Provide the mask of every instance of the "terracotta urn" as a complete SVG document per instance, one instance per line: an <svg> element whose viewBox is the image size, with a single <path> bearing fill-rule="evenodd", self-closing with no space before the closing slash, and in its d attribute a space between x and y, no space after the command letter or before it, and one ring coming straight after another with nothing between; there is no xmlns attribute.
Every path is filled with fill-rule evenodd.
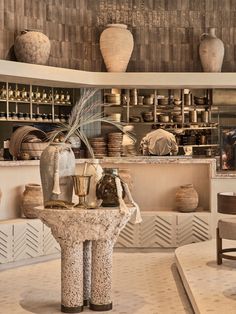
<svg viewBox="0 0 236 314"><path fill-rule="evenodd" d="M33 183L28 183L30 184L25 185L25 189L23 193L22 198L21 209L24 216L28 218L37 218L37 216L34 212L33 210L34 208L35 207L43 205L43 197L41 185Z"/></svg>
<svg viewBox="0 0 236 314"><path fill-rule="evenodd" d="M100 37L100 48L106 67L108 72L125 72L132 53L134 44L132 33L127 29L127 25L121 24L108 24L106 29L102 33Z"/></svg>
<svg viewBox="0 0 236 314"><path fill-rule="evenodd" d="M18 61L23 62L43 65L47 63L50 53L51 46L49 38L46 35L39 31L33 30L24 30L17 37L14 44L14 50L16 57Z"/></svg>
<svg viewBox="0 0 236 314"><path fill-rule="evenodd" d="M199 53L203 70L205 71L203 72L221 72L222 62L223 64L224 52L224 45L222 41L218 38L216 36L215 32L215 28L210 28L208 33L203 33L200 38L201 41L199 47Z"/></svg>
<svg viewBox="0 0 236 314"><path fill-rule="evenodd" d="M180 186L176 192L175 197L175 206L178 211L185 212L190 212L195 211L198 205L199 197L198 199L198 194L194 187L193 188L193 184L185 184L187 185Z"/></svg>

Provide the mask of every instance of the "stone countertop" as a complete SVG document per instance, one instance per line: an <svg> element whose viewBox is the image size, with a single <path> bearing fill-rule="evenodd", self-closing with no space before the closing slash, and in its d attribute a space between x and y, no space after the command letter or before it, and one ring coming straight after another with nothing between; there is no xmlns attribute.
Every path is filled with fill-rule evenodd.
<svg viewBox="0 0 236 314"><path fill-rule="evenodd" d="M184 156L162 156L164 157L158 156L136 156L132 157L121 157L117 158L112 157L108 157L101 159L95 159L98 160L100 164L107 163L112 163L116 164L125 163L130 163L151 164L155 164L178 163L191 163L189 164L196 163L196 164L203 163L210 164L216 160L213 158L195 158ZM0 167L4 167L25 166L32 166L39 165L39 160L19 160L15 161L0 161ZM86 159L76 159L76 164L80 164L86 162L90 163L94 161L94 159L88 159L90 158Z"/></svg>
<svg viewBox="0 0 236 314"><path fill-rule="evenodd" d="M135 156L133 157L124 157L116 158L108 157L101 159L97 159L101 165L108 163L119 164L134 164L132 163L139 164L209 164L211 167L210 172L211 170L211 177L216 179L220 178L225 179L225 178L232 179L236 179L236 171L216 171L216 158L198 158L186 156L167 156L163 157L159 156ZM39 160L26 160L28 161L21 160L16 161L0 161L0 167L12 167L33 166L39 166ZM76 164L81 164L85 162L92 163L95 159L76 159Z"/></svg>

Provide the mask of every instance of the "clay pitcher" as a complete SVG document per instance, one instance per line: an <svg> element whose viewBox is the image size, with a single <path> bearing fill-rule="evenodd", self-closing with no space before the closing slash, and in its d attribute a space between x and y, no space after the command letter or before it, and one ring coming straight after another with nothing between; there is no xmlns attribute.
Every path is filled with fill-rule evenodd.
<svg viewBox="0 0 236 314"><path fill-rule="evenodd" d="M175 198L175 205L176 209L182 212L190 212L195 211L198 205L198 202L199 200L197 191L194 189L193 184L185 184L187 185L180 186L176 193Z"/></svg>
<svg viewBox="0 0 236 314"><path fill-rule="evenodd" d="M106 29L102 33L100 37L100 48L106 67L108 72L125 72L132 53L134 44L132 33L127 29L127 25L121 24L108 24Z"/></svg>
<svg viewBox="0 0 236 314"><path fill-rule="evenodd" d="M40 172L43 191L44 206L48 206L54 202L60 203L61 202L68 203L72 203L73 185L73 181L71 176L75 174L75 157L70 145L63 143L51 143L42 153L40 159Z"/></svg>
<svg viewBox="0 0 236 314"><path fill-rule="evenodd" d="M218 38L216 37L215 32L215 28L210 28L208 33L203 33L200 38L201 42L199 48L199 53L203 70L205 72L221 72L222 62L223 64L224 50L224 45L222 41Z"/></svg>

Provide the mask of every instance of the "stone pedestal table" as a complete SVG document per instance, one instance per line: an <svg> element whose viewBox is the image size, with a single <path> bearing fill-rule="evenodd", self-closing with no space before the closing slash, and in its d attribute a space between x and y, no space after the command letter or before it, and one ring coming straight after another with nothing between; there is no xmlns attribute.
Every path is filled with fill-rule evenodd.
<svg viewBox="0 0 236 314"><path fill-rule="evenodd" d="M102 208L92 210L76 209L46 209L42 207L38 207L34 209L38 217L50 228L53 235L61 247L61 311L68 313L77 313L83 311L83 306L89 304L90 310L101 311L112 310L111 288L112 282L112 254L114 244L120 232L124 227L130 218L136 207L128 207L127 212L121 212L119 208Z"/></svg>

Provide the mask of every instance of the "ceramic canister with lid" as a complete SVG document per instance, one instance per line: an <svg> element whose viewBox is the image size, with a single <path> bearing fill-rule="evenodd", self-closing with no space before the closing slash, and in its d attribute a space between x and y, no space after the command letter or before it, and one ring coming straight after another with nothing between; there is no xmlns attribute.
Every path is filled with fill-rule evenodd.
<svg viewBox="0 0 236 314"><path fill-rule="evenodd" d="M89 193L86 200L88 208L96 208L98 204L98 200L96 194L96 186L100 179L102 178L103 170L97 159L94 159L93 162L88 165L86 171L86 175L87 175L91 176L90 183Z"/></svg>
<svg viewBox="0 0 236 314"><path fill-rule="evenodd" d="M100 204L104 207L114 207L119 206L119 200L118 196L116 178L120 179L118 175L118 169L114 168L104 168L104 172L102 177L97 184L96 189L96 194L97 198L102 200L102 204ZM124 199L125 195L125 194L122 183L120 180L121 184L122 192L122 196Z"/></svg>

